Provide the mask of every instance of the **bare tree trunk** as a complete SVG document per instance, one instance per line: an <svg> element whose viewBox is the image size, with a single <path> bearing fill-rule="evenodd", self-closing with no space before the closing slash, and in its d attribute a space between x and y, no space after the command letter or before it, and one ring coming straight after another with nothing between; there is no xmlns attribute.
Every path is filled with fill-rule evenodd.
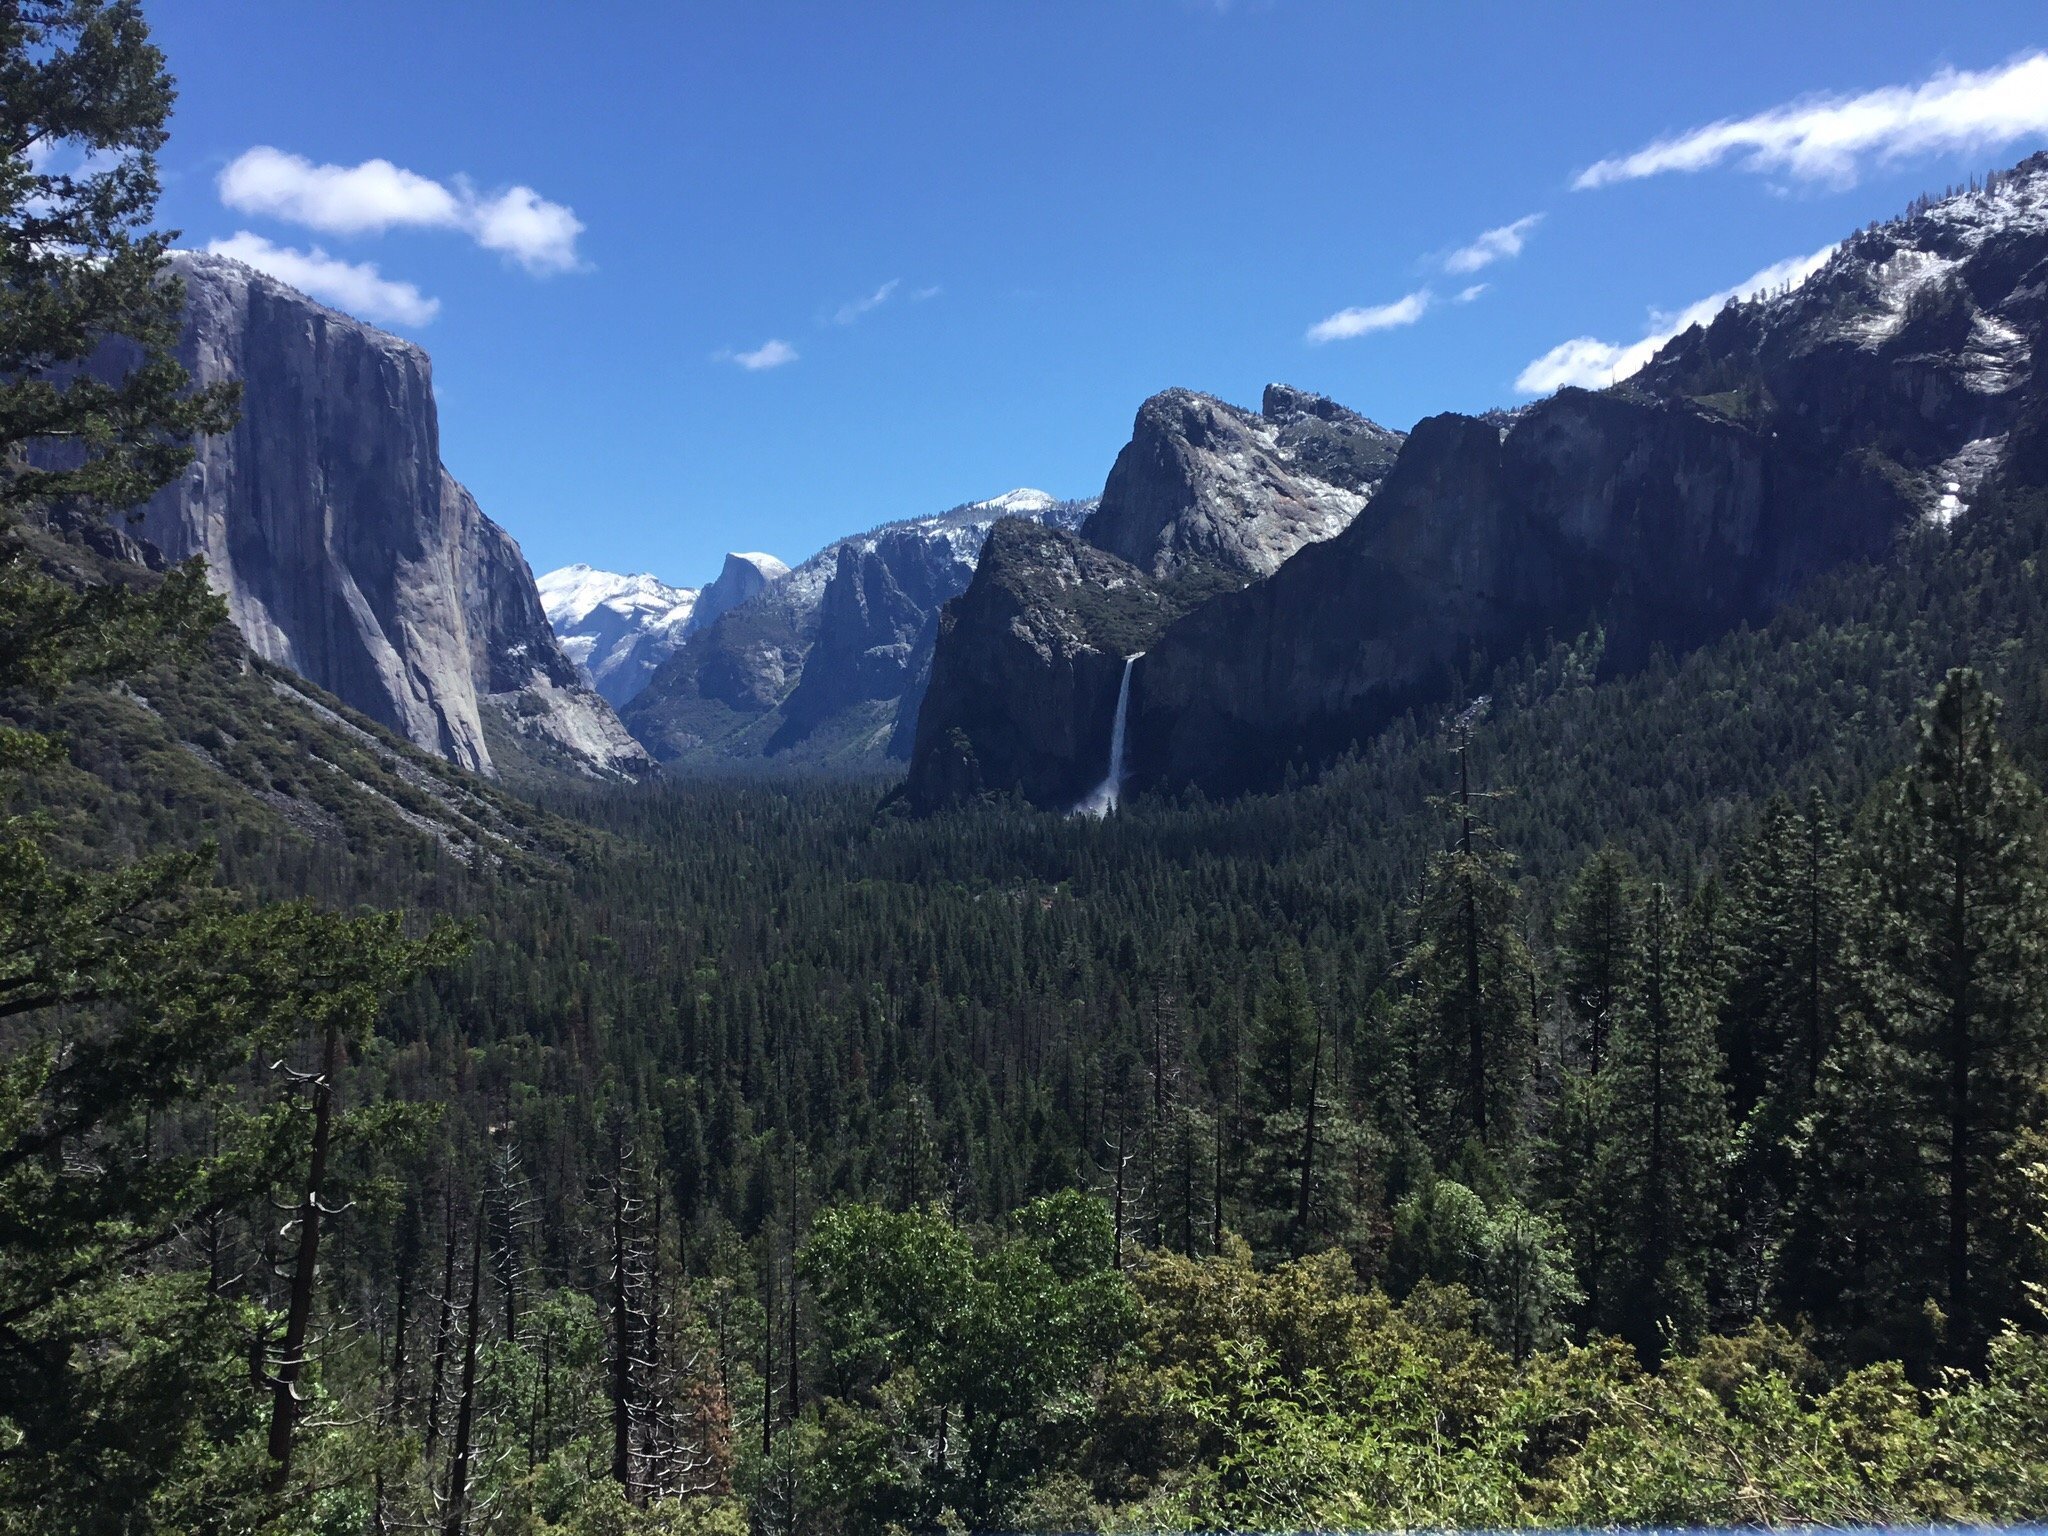
<svg viewBox="0 0 2048 1536"><path fill-rule="evenodd" d="M486 1215L479 1201L474 1224L462 1371L451 1455L447 1499L443 1523L443 1536L462 1536L467 1519L479 1337L481 1330L481 1274L484 1256L483 1233Z"/></svg>
<svg viewBox="0 0 2048 1536"><path fill-rule="evenodd" d="M792 1145L788 1184L787 1253L790 1268L786 1293L787 1330L785 1345L787 1384L785 1414L793 1423L800 1408L800 1390L798 1336L799 1321L796 1258L798 1235L798 1185L795 1153Z"/></svg>
<svg viewBox="0 0 2048 1536"><path fill-rule="evenodd" d="M331 1020L325 1031L320 1072L313 1082L314 1124L306 1190L298 1207L297 1253L281 1354L272 1375L273 1412L268 1437L271 1488L281 1490L289 1476L295 1429L299 1414L298 1381L302 1375L315 1288L324 1185L333 1114L334 1082L340 1055L339 1025Z"/></svg>
<svg viewBox="0 0 2048 1536"><path fill-rule="evenodd" d="M774 1390L775 1282L775 1262L772 1226L763 1233L764 1263L762 1395L761 1400L762 1447L764 1454L772 1451L774 1428L773 1400Z"/></svg>
<svg viewBox="0 0 2048 1536"><path fill-rule="evenodd" d="M622 1125L614 1129L611 1227L613 1282L612 1420L613 1432L612 1477L623 1488L630 1487L631 1459L631 1364L633 1349L628 1242L628 1222L624 1136Z"/></svg>
<svg viewBox="0 0 2048 1536"><path fill-rule="evenodd" d="M1311 1213L1317 1126L1317 1108L1320 1089L1320 1070L1324 1046L1324 1015L1319 1007L1306 1115L1297 1219L1296 1252L1306 1249Z"/></svg>
<svg viewBox="0 0 2048 1536"><path fill-rule="evenodd" d="M445 1233L443 1282L440 1297L425 1430L424 1457L431 1467L440 1435L448 1357L453 1338L457 1252L458 1251L452 1188L444 1191L444 1217Z"/></svg>

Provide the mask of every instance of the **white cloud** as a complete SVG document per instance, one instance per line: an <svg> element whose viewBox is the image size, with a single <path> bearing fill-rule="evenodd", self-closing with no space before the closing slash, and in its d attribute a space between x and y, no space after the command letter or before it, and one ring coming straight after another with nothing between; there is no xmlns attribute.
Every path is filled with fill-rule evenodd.
<svg viewBox="0 0 2048 1536"><path fill-rule="evenodd" d="M510 256L532 273L573 270L580 265L574 242L585 227L568 207L541 198L533 189L523 186L515 186L493 198L472 201L469 206L470 231L481 246Z"/></svg>
<svg viewBox="0 0 2048 1536"><path fill-rule="evenodd" d="M1309 328L1306 340L1318 344L1334 340L1348 339L1378 331L1410 325L1419 320L1434 300L1431 291L1426 288L1411 293L1398 300L1378 306L1348 308L1331 315Z"/></svg>
<svg viewBox="0 0 2048 1536"><path fill-rule="evenodd" d="M1760 270L1744 282L1705 297L1675 313L1653 313L1650 333L1634 343L1618 344L1583 336L1558 344L1524 368L1516 381L1517 390L1526 394L1546 394L1570 384L1597 390L1639 371L1662 346L1696 324L1708 324L1730 300L1749 298L1804 281L1836 251L1833 245L1808 255L1786 259Z"/></svg>
<svg viewBox="0 0 2048 1536"><path fill-rule="evenodd" d="M1454 302L1460 304L1470 303L1475 300L1488 290L1491 285L1486 282L1480 282L1468 286L1458 292L1454 297Z"/></svg>
<svg viewBox="0 0 2048 1536"><path fill-rule="evenodd" d="M375 233L400 225L450 227L459 223L460 203L447 187L379 158L355 166L319 165L269 146L258 146L245 152L221 172L217 186L224 205L240 211L266 214L332 234Z"/></svg>
<svg viewBox="0 0 2048 1536"><path fill-rule="evenodd" d="M1451 253L1444 261L1445 270L1454 274L1470 274L1504 259L1511 259L1521 254L1530 233L1543 217L1540 212L1526 216L1507 225L1485 231L1470 244Z"/></svg>
<svg viewBox="0 0 2048 1536"><path fill-rule="evenodd" d="M775 368L798 360L799 355L795 348L781 339L770 339L757 348L747 352L729 352L718 354L721 359L728 360L749 371L761 371Z"/></svg>
<svg viewBox="0 0 2048 1536"><path fill-rule="evenodd" d="M900 279L891 279L878 287L872 294L849 301L839 306L832 317L833 323L842 326L852 324L862 316L880 307L887 302L900 286Z"/></svg>
<svg viewBox="0 0 2048 1536"><path fill-rule="evenodd" d="M571 270L579 264L574 242L585 227L568 207L548 201L523 184L491 196L480 195L461 178L450 186L377 158L352 166L319 164L269 146L256 146L224 168L217 184L223 204L238 211L267 215L333 235L377 234L396 227L451 229L467 234L485 248L510 256L533 273Z"/></svg>
<svg viewBox="0 0 2048 1536"><path fill-rule="evenodd" d="M1853 96L1816 97L1741 119L1727 119L1656 141L1631 154L1601 160L1580 173L1574 185L1582 190L1669 172L1697 172L1737 156L1743 170L1784 173L1801 180L1846 183L1854 179L1866 157L1888 162L1913 154L1983 152L2048 131L2048 53L2036 51L1984 72L1941 70L1921 85L1888 87Z"/></svg>
<svg viewBox="0 0 2048 1536"><path fill-rule="evenodd" d="M209 242L208 252L239 260L311 295L368 321L423 326L438 313L439 301L424 295L412 283L384 278L373 263L353 263L331 256L317 246L308 251L279 246L259 235L243 230L230 237Z"/></svg>

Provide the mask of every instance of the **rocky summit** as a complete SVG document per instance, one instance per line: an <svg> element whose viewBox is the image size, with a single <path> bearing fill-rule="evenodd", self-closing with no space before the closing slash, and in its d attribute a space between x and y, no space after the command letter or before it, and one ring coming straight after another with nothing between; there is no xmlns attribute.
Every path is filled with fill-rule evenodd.
<svg viewBox="0 0 2048 1536"><path fill-rule="evenodd" d="M682 642L700 594L695 590L670 586L647 573L627 575L599 570L580 562L546 573L536 582L544 610L566 654L587 672L597 690L614 706L622 705L641 689L659 665Z"/></svg>
<svg viewBox="0 0 2048 1536"><path fill-rule="evenodd" d="M1210 568L1266 576L1304 545L1335 536L1361 512L1394 462L1402 437L1323 397L1273 384L1258 415L1188 389L1172 389L1153 396L1140 407L1130 440L1109 472L1099 507L1082 530L1087 541L1157 578L1165 579Z"/></svg>

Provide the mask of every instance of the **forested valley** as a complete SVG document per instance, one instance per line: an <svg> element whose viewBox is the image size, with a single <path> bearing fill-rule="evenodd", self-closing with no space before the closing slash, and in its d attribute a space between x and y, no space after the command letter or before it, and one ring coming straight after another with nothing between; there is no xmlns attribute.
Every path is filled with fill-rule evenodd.
<svg viewBox="0 0 2048 1536"><path fill-rule="evenodd" d="M1817 583L1768 623L1624 675L1604 667L1597 629L1472 669L1449 716L1406 719L1317 776L1237 801L1145 796L1098 822L996 800L913 819L875 782L709 782L470 796L458 839L430 819L451 785L384 745L338 775L307 769L304 715L235 640L197 568L145 569L98 521L162 484L235 407L161 362L173 317L149 169L170 89L133 9L18 6L1 114L133 152L122 171L6 182L0 670L10 808L0 862L0 1532L767 1533L2024 1522L2048 1513L2048 493L2018 484ZM112 332L152 357L124 390L50 377ZM20 445L58 435L87 445L75 468L30 468ZM53 76L34 61L53 35L89 66Z"/></svg>

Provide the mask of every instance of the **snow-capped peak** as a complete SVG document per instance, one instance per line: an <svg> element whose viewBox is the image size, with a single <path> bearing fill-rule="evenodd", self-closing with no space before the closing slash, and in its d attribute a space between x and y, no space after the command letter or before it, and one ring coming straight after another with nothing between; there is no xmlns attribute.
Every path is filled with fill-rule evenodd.
<svg viewBox="0 0 2048 1536"><path fill-rule="evenodd" d="M695 590L667 585L648 573L623 574L600 570L584 563L577 563L551 571L538 578L536 584L549 622L560 632L565 625L579 625L600 606L609 607L622 616L634 616L644 623L682 622L696 598Z"/></svg>
<svg viewBox="0 0 2048 1536"><path fill-rule="evenodd" d="M546 573L536 583L545 613L566 654L586 670L601 693L617 706L636 693L660 662L678 646L699 598L696 590L669 586L648 573L623 574L600 570L581 562Z"/></svg>
<svg viewBox="0 0 2048 1536"><path fill-rule="evenodd" d="M1057 504L1057 499L1045 492L1032 488L1018 488L993 498L972 504L977 508L990 510L999 515L1028 515L1044 512Z"/></svg>

